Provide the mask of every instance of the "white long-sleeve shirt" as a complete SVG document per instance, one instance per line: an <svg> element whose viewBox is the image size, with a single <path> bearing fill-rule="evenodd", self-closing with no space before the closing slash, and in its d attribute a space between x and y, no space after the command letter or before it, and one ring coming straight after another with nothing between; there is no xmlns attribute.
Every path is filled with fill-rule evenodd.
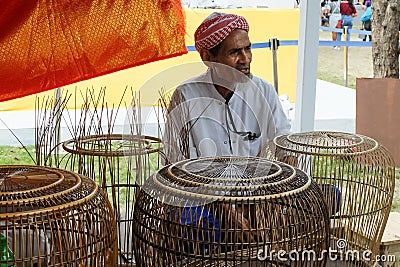
<svg viewBox="0 0 400 267"><path fill-rule="evenodd" d="M204 74L189 80L180 85L173 94L167 119L163 143L166 158L166 162L174 162L187 158L222 156L256 156L278 135L290 133L290 124L283 110L277 94L273 86L265 80L253 75L245 82L236 84L233 94L228 103L219 93L213 84L211 77L211 70ZM250 132L250 136L245 132ZM239 134L234 132L243 132Z"/></svg>

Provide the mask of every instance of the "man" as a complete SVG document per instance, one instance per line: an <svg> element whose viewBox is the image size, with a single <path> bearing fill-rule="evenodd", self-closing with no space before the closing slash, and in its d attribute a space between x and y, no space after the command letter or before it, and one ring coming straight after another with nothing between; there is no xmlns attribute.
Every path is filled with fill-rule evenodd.
<svg viewBox="0 0 400 267"><path fill-rule="evenodd" d="M365 1L364 5L363 6L364 12L362 15L361 19L362 25L364 30L369 31L373 30L372 29L372 24L371 20L372 16L372 12L371 1ZM364 35L362 36L363 41L366 41L367 35ZM372 36L370 35L368 35L369 37L369 41L372 41Z"/></svg>
<svg viewBox="0 0 400 267"><path fill-rule="evenodd" d="M329 27L329 21L330 13L331 11L330 6L325 0L321 0L321 26Z"/></svg>
<svg viewBox="0 0 400 267"><path fill-rule="evenodd" d="M203 62L209 68L204 74L184 82L174 91L169 104L163 143L163 150L165 154L165 163L170 163L189 158L227 156L263 156L266 152L268 146L276 135L289 133L290 124L283 110L277 94L273 86L266 81L252 74L250 68L252 59L251 44L248 34L249 26L245 18L233 14L213 13L202 22L195 32L195 46ZM254 210L245 205L223 204L220 209L226 213L227 221L218 223L228 223L227 229L233 229L238 228L251 229L251 222L256 222ZM243 242L249 242L256 237L256 232L251 234L238 237ZM204 207L202 214L209 214ZM193 207L185 207L187 213ZM190 224L197 224L194 220L190 219Z"/></svg>
<svg viewBox="0 0 400 267"><path fill-rule="evenodd" d="M252 59L251 44L248 34L249 26L245 18L233 14L213 13L202 22L195 32L195 46L203 62L208 68L207 72L183 83L175 91L171 99L168 111L164 141L164 150L167 163L189 158L220 156L261 156L275 136L290 133L290 123L284 113L277 94L273 86L266 81L252 74L250 68Z"/></svg>

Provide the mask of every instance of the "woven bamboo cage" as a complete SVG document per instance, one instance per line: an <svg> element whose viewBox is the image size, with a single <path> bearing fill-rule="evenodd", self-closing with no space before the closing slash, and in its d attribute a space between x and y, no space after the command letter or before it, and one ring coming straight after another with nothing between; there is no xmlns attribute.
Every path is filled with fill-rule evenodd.
<svg viewBox="0 0 400 267"><path fill-rule="evenodd" d="M155 172L158 167L159 153L161 146L161 142L159 138L142 135L105 134L84 136L64 142L63 149L70 154L69 168L94 180L106 193L112 205L117 224L118 236L119 265L134 266L132 232L133 211L135 198L136 188L143 183L144 179L150 176L151 172Z"/></svg>
<svg viewBox="0 0 400 267"><path fill-rule="evenodd" d="M0 266L19 266L23 267L46 266L115 266L117 261L117 238L116 225L111 206L104 194L93 181L83 176L61 169L33 166L12 166L0 166Z"/></svg>
<svg viewBox="0 0 400 267"><path fill-rule="evenodd" d="M394 161L389 152L381 145L371 138L357 134L317 131L279 136L275 138L274 142L276 146L276 158L301 169L313 177L320 186L325 196L330 211L332 250L343 251L356 251L360 255L364 252L373 252L367 257L356 257L352 260L346 259L349 265L363 266L375 264L373 260L379 251L379 245L387 220L390 211L394 190L395 176Z"/></svg>
<svg viewBox="0 0 400 267"><path fill-rule="evenodd" d="M311 251L320 256L329 244L329 222L327 206L318 185L305 173L285 164L261 158L231 157L220 157L216 158L201 158L193 160L186 160L164 167L147 180L138 193L135 206L133 226L136 266L313 266L324 266L326 258L314 261L301 255ZM296 260L276 256L280 249L298 256Z"/></svg>
<svg viewBox="0 0 400 267"><path fill-rule="evenodd" d="M136 93L133 89L125 88L118 103L107 103L106 88L100 88L100 90L88 89L75 91L75 93L61 92L57 98L38 100L36 106L35 142L36 156L36 164L54 167L60 167L84 175L93 180L103 189L112 205L117 224L119 257L117 262L123 266L134 266L131 226L136 187L160 167L161 138L144 135L149 131L153 135L160 136L161 124L152 122L150 118L155 115L159 121L161 115L156 107L151 109L141 109L140 93ZM68 110L67 106L75 106L76 110ZM115 94L115 90L110 93Z"/></svg>

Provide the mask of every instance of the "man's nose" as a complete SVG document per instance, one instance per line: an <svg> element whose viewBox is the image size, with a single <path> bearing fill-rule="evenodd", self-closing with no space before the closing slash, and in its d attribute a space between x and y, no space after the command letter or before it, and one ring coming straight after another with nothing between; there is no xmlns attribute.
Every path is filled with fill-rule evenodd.
<svg viewBox="0 0 400 267"><path fill-rule="evenodd" d="M251 59L251 52L244 49L242 49L239 55L239 63L250 63Z"/></svg>

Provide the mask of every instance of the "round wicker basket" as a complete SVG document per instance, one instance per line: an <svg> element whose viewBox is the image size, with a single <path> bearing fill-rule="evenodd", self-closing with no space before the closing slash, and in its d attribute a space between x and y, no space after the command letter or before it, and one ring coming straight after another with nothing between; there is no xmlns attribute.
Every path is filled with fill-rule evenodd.
<svg viewBox="0 0 400 267"><path fill-rule="evenodd" d="M322 258L314 262L314 266L324 266L326 258L321 252L329 246L329 225L328 210L321 191L316 183L305 173L285 164L260 158L227 157L203 158L183 161L164 167L147 180L138 193L135 205L133 226L136 266L286 266L295 263L303 266L313 260L301 255L311 251ZM295 259L287 257L290 252L299 256ZM282 257L278 255L279 250L289 253Z"/></svg>
<svg viewBox="0 0 400 267"><path fill-rule="evenodd" d="M117 236L116 225L111 206L104 194L92 180L68 171L60 169L35 166L12 166L0 166L0 240L0 266L115 266L117 262Z"/></svg>
<svg viewBox="0 0 400 267"><path fill-rule="evenodd" d="M132 230L133 212L136 190L138 186L143 184L143 181L158 169L159 155L161 148L161 140L155 137L149 136L121 134L102 134L100 135L93 135L83 136L77 139L72 139L63 143L63 149L68 152L70 157L67 168L84 175L92 179L104 190L112 205L117 224L118 236L119 264L126 266L134 266L132 242Z"/></svg>
<svg viewBox="0 0 400 267"><path fill-rule="evenodd" d="M327 202L331 221L331 249L339 251L352 251L360 254L371 251L367 258L360 257L350 262L354 265L374 265L373 260L379 251L380 240L383 233L391 206L394 191L395 177L394 160L388 151L372 138L356 134L333 132L318 131L279 136L275 138L274 142L276 146L276 158L301 169L313 177L320 186Z"/></svg>

